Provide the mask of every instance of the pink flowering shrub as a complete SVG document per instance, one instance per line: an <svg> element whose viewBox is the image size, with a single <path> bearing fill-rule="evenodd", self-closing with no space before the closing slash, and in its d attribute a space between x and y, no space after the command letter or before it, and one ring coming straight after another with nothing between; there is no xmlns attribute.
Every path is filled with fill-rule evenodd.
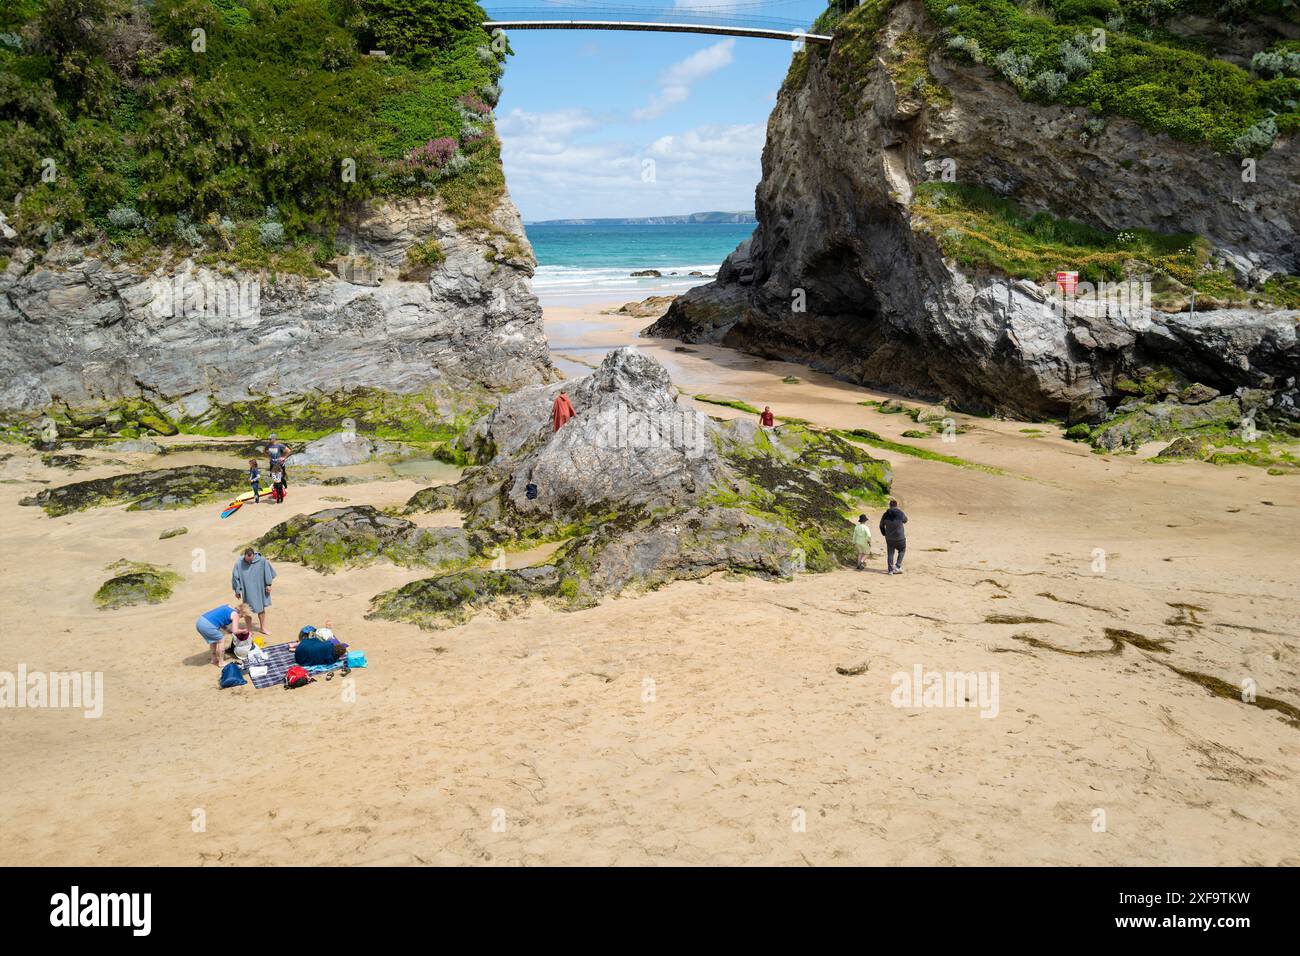
<svg viewBox="0 0 1300 956"><path fill-rule="evenodd" d="M413 172L430 172L442 169L452 158L458 149L456 140L448 136L432 140L412 150L404 159L402 165Z"/></svg>
<svg viewBox="0 0 1300 956"><path fill-rule="evenodd" d="M468 110L481 115L485 115L491 111L491 107L480 99L471 94L466 94L458 99L458 103Z"/></svg>

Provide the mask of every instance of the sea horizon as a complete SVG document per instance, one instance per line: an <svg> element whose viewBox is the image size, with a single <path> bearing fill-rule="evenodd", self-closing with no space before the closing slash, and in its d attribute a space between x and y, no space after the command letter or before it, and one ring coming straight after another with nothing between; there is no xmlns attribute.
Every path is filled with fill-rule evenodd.
<svg viewBox="0 0 1300 956"><path fill-rule="evenodd" d="M712 280L724 259L754 231L753 223L696 223L688 224L639 224L525 225L525 230L539 264L530 285L544 307L637 301L653 295L677 295ZM660 276L633 276L632 272L656 270Z"/></svg>

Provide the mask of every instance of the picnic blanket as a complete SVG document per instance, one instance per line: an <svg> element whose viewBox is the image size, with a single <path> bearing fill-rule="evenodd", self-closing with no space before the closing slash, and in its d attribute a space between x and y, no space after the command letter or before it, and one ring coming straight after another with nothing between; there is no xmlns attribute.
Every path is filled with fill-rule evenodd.
<svg viewBox="0 0 1300 956"><path fill-rule="evenodd" d="M283 685L286 672L295 663L294 652L289 643L285 643L264 647L268 659L258 666L264 666L268 669L263 676L253 676L251 666L248 675L255 688L262 689L267 687Z"/></svg>

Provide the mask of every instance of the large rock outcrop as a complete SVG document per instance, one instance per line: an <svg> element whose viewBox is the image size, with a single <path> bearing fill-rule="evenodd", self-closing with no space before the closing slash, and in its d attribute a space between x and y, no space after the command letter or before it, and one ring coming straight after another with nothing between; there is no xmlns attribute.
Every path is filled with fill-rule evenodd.
<svg viewBox="0 0 1300 956"><path fill-rule="evenodd" d="M0 276L0 414L10 418L35 415L53 407L94 408L125 400L144 400L173 420L200 420L215 406L268 397L363 390L398 393L512 389L554 378L537 302L527 285L534 261L513 202L504 196L489 218L491 228L464 228L434 199L398 200L365 208L335 243L348 252L329 264L333 273L314 278L220 270L188 259L147 271L65 242L39 258L32 250L14 250ZM412 266L412 250L420 260L437 259L437 265Z"/></svg>
<svg viewBox="0 0 1300 956"><path fill-rule="evenodd" d="M518 570L470 569L415 582L375 598L374 616L432 625L458 620L485 603L548 596L578 607L631 587L650 587L727 570L785 577L797 570L823 570L852 562L849 510L881 502L892 479L887 465L839 436L794 425L762 430L753 420L717 422L680 401L663 367L631 347L609 353L596 373L565 385L578 414L555 433L550 424L551 403L562 385L533 386L509 395L461 437L462 449L477 462L453 489L417 494L408 505L408 513L454 506L463 512L465 531L483 556L548 540L567 542L546 565Z"/></svg>
<svg viewBox="0 0 1300 956"><path fill-rule="evenodd" d="M1226 393L1249 388L1260 414L1297 423L1295 380L1300 364L1296 333L1300 312L1271 308L1216 308L1212 300L1173 313L1080 300L1063 309L1050 283L1008 278L993 271L960 266L922 224L917 198L923 184L948 177L1013 199L1029 212L1040 211L1114 233L1136 229L1196 234L1208 242L1210 258L1247 290L1300 266L1300 138L1282 139L1258 161L1256 182L1244 184L1240 159L1149 132L1128 119L1107 116L1102 130L1086 109L1030 103L991 68L954 59L921 0L902 0L886 12L869 51L837 40L828 53L810 50L804 67L792 70L770 119L756 204L759 227L724 264L716 281L681 296L650 334L728 345L765 356L800 361L846 379L972 410L1097 422L1123 399L1119 382L1162 368ZM899 52L921 48L920 69L899 70Z"/></svg>

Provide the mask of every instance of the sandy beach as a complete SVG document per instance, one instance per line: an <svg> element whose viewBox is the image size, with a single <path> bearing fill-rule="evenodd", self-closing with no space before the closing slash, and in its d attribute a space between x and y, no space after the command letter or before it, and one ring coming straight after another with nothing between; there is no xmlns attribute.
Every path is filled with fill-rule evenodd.
<svg viewBox="0 0 1300 956"><path fill-rule="evenodd" d="M103 672L103 717L56 709L3 710L0 864L759 864L1300 865L1300 824L1294 811L1300 765L1300 706L1300 481L1254 468L1091 454L1052 426L954 415L968 429L953 442L915 441L988 470L874 450L894 465L894 493L910 517L906 574L846 570L776 582L721 574L569 613L539 605L440 631L364 619L372 596L427 573L385 564L328 575L280 561L268 629L276 641L327 621L371 666L300 691L218 689L194 617L227 599L235 551L289 515L339 503L399 505L430 480L375 468L342 487L293 483L286 504L250 506L223 522L218 504L164 512L96 508L56 518L17 502L46 485L121 473L120 464L61 472L22 446L0 447L0 567L10 585L0 600L0 670ZM870 429L893 440L914 423L858 403L890 397L795 366L710 347L635 338L648 321L555 306L546 315L554 362L569 377L584 374L610 349L634 342L666 366L683 393L722 395L825 426ZM896 676L917 670L996 675L997 706L896 707ZM183 577L167 603L101 612L91 598L117 558L166 564ZM199 462L239 467L234 454L125 455L102 451L138 470ZM1237 688L1250 679L1271 710L1212 692L1215 680ZM719 418L743 413L698 402ZM159 541L160 532L180 525L189 533Z"/></svg>

